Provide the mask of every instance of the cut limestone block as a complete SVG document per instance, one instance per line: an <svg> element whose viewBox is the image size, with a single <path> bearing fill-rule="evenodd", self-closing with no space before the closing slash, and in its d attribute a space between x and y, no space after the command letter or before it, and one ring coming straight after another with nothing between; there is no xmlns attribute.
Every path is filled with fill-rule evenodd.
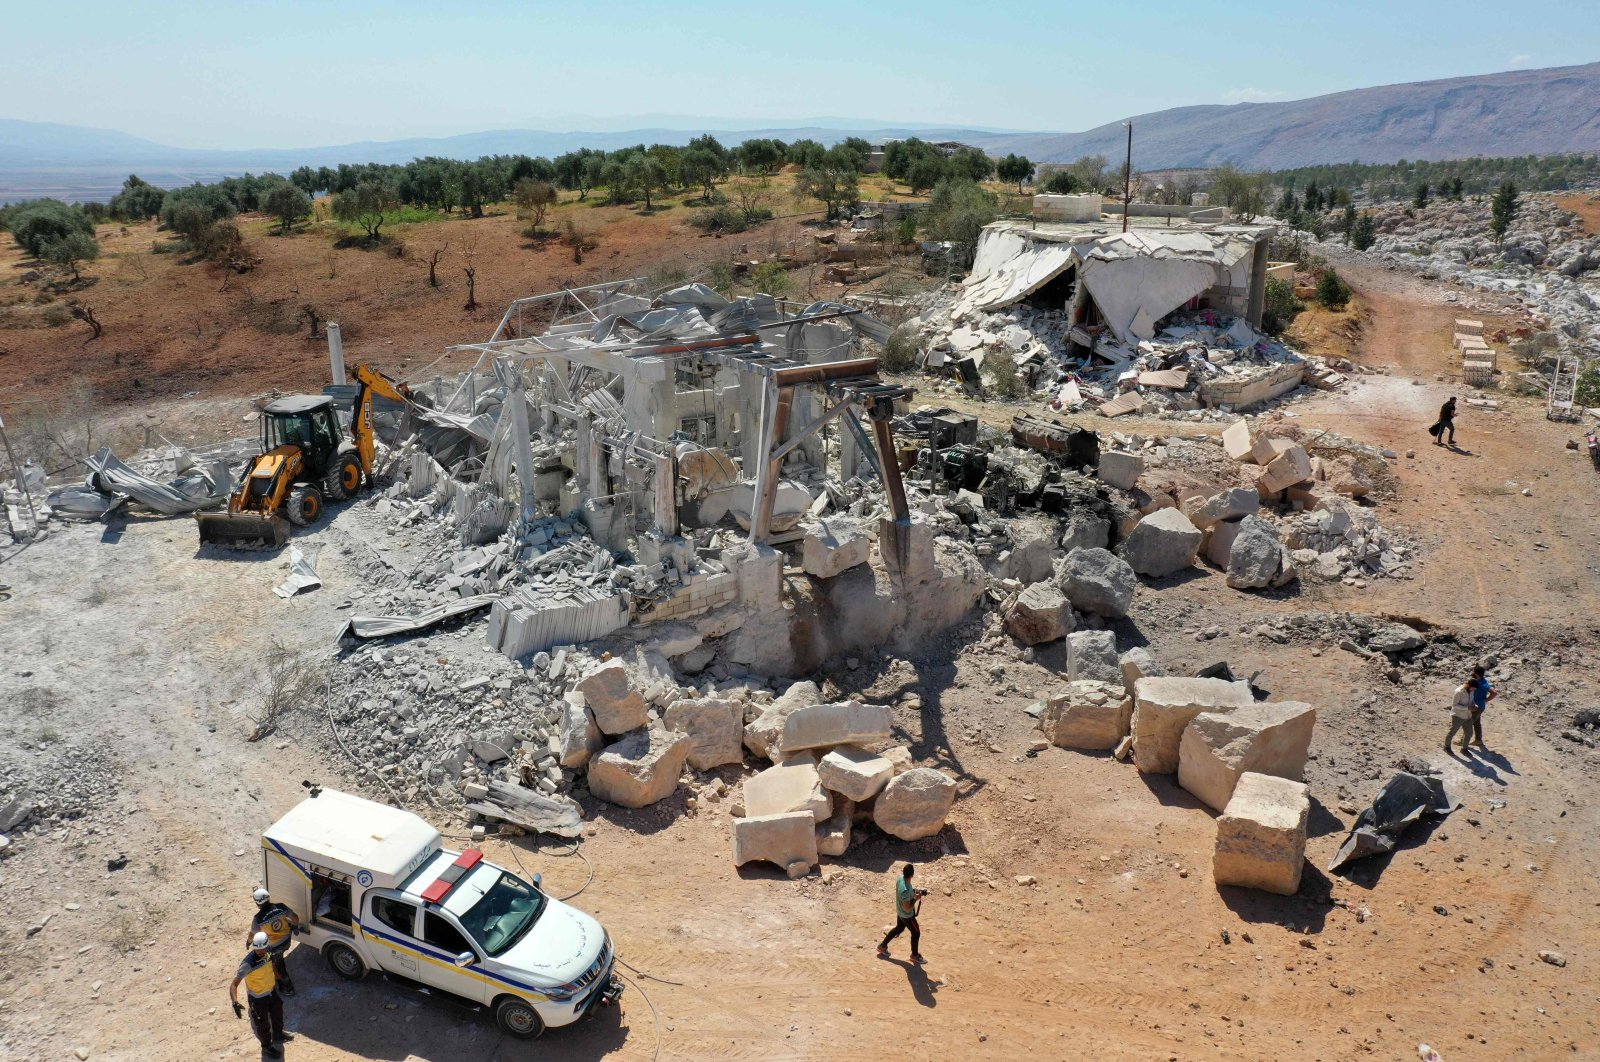
<svg viewBox="0 0 1600 1062"><path fill-rule="evenodd" d="M807 530L802 547L802 567L808 574L820 578L831 578L851 568L867 562L870 551L870 539L863 521L848 516L833 516L820 519Z"/></svg>
<svg viewBox="0 0 1600 1062"><path fill-rule="evenodd" d="M1049 698L1038 725L1048 741L1059 747L1098 750L1112 750L1129 733L1132 711L1132 700L1120 685L1088 680L1069 683L1064 689Z"/></svg>
<svg viewBox="0 0 1600 1062"><path fill-rule="evenodd" d="M866 750L849 745L837 747L819 761L817 769L821 783L826 789L855 802L866 801L877 795L894 776L894 764L888 759Z"/></svg>
<svg viewBox="0 0 1600 1062"><path fill-rule="evenodd" d="M743 787L745 809L748 815L765 816L805 810L816 821L822 821L832 814L832 799L822 787L815 758L808 754L798 754L747 779Z"/></svg>
<svg viewBox="0 0 1600 1062"><path fill-rule="evenodd" d="M1229 553L1226 582L1228 586L1238 589L1262 588L1275 585L1284 568L1283 548L1276 527L1253 515L1244 518L1240 523ZM1293 570L1292 557L1288 567Z"/></svg>
<svg viewBox="0 0 1600 1062"><path fill-rule="evenodd" d="M1173 773L1177 770L1180 741L1184 730L1195 716L1206 711L1226 711L1255 703L1248 684L1211 678L1171 677L1140 678L1135 685L1135 701L1131 727L1134 740L1134 763L1144 773Z"/></svg>
<svg viewBox="0 0 1600 1062"><path fill-rule="evenodd" d="M1109 683L1116 683L1120 677L1120 665L1113 632L1105 630L1076 631L1067 636L1067 643L1069 663L1069 680L1094 680Z"/></svg>
<svg viewBox="0 0 1600 1062"><path fill-rule="evenodd" d="M688 760L690 766L702 771L730 763L739 763L743 760L742 734L743 704L730 699L704 698L674 701L667 709L663 718L668 729L687 734L692 742Z"/></svg>
<svg viewBox="0 0 1600 1062"><path fill-rule="evenodd" d="M802 876L818 862L816 823L810 815L803 812L738 818L733 820L733 861L738 867L754 861L766 861L784 869L792 877Z"/></svg>
<svg viewBox="0 0 1600 1062"><path fill-rule="evenodd" d="M815 682L803 681L794 683L756 718L744 728L744 744L755 755L769 758L775 762L779 757L774 747L780 745L784 725L789 715L798 709L819 703L822 697Z"/></svg>
<svg viewBox="0 0 1600 1062"><path fill-rule="evenodd" d="M1252 444L1252 455L1256 464L1264 467L1286 450L1296 445L1291 441L1262 435L1255 438Z"/></svg>
<svg viewBox="0 0 1600 1062"><path fill-rule="evenodd" d="M1306 784L1256 773L1244 773L1217 823L1217 836L1212 873L1217 884L1254 888L1282 895L1294 895L1298 890L1303 869L1310 803Z"/></svg>
<svg viewBox="0 0 1600 1062"><path fill-rule="evenodd" d="M685 735L670 731L642 728L626 735L591 759L588 770L588 786L596 797L621 806L636 808L643 807L665 798L675 789L690 750L690 739Z"/></svg>
<svg viewBox="0 0 1600 1062"><path fill-rule="evenodd" d="M1131 605L1137 584L1135 573L1127 562L1102 548L1079 548L1071 551L1056 564L1055 580L1074 608L1109 618L1125 618Z"/></svg>
<svg viewBox="0 0 1600 1062"><path fill-rule="evenodd" d="M1309 456L1302 446L1295 445L1284 451L1266 465L1258 485L1263 496L1270 496L1298 483L1310 480L1313 474Z"/></svg>
<svg viewBox="0 0 1600 1062"><path fill-rule="evenodd" d="M1101 481L1116 488L1127 490L1135 486L1143 470L1143 459L1135 454L1114 450L1104 452L1099 456L1098 475Z"/></svg>
<svg viewBox="0 0 1600 1062"><path fill-rule="evenodd" d="M1298 781L1302 779L1316 718L1316 708L1300 702L1262 702L1220 713L1199 713L1185 729L1180 744L1178 777L1180 786L1219 812L1226 807L1239 778L1248 771Z"/></svg>
<svg viewBox="0 0 1600 1062"><path fill-rule="evenodd" d="M1202 550L1208 561L1220 568L1227 569L1232 549L1240 530L1240 521L1221 521L1207 530Z"/></svg>
<svg viewBox="0 0 1600 1062"><path fill-rule="evenodd" d="M1192 565L1203 534L1184 514L1176 509L1163 508L1142 518L1120 548L1123 558L1135 572L1157 578L1173 574Z"/></svg>
<svg viewBox="0 0 1600 1062"><path fill-rule="evenodd" d="M1235 461L1253 463L1255 459L1252 450L1252 441L1247 421L1241 419L1230 425L1222 434L1222 442L1226 456Z"/></svg>
<svg viewBox="0 0 1600 1062"><path fill-rule="evenodd" d="M1224 490L1203 500L1186 511L1194 525L1202 529L1210 528L1220 522L1238 519L1256 513L1260 507L1260 494L1254 487L1237 487Z"/></svg>
<svg viewBox="0 0 1600 1062"><path fill-rule="evenodd" d="M1484 325L1481 320L1467 319L1454 319L1454 332L1456 333L1481 337L1484 332Z"/></svg>
<svg viewBox="0 0 1600 1062"><path fill-rule="evenodd" d="M891 732L892 720L888 706L851 701L803 707L790 714L785 721L780 746L785 754L793 751L846 744L861 744L888 738Z"/></svg>
<svg viewBox="0 0 1600 1062"><path fill-rule="evenodd" d="M835 801L835 810L833 815L824 822L814 825L818 854L836 857L844 855L850 845L852 820L855 814L855 802L841 797Z"/></svg>
<svg viewBox="0 0 1600 1062"><path fill-rule="evenodd" d="M1149 651L1142 647L1135 647L1121 654L1118 660L1124 691L1132 697L1137 679L1147 676L1164 676L1166 672Z"/></svg>
<svg viewBox="0 0 1600 1062"><path fill-rule="evenodd" d="M608 735L621 735L645 726L648 720L645 700L633 686L631 678L620 660L613 659L594 668L576 684L575 691L584 694L586 702L602 732Z"/></svg>
<svg viewBox="0 0 1600 1062"><path fill-rule="evenodd" d="M1065 594L1052 583L1038 582L1030 585L1021 592L1006 612L1005 621L1006 630L1021 643L1029 646L1060 640L1072 631L1074 625L1072 608Z"/></svg>
<svg viewBox="0 0 1600 1062"><path fill-rule="evenodd" d="M586 699L582 694L575 691L566 694L561 706L556 752L562 767L581 767L587 764L592 756L603 748L604 742L601 732L586 704Z"/></svg>
<svg viewBox="0 0 1600 1062"><path fill-rule="evenodd" d="M878 796L873 805L873 820L880 830L902 840L916 840L933 835L942 828L956 795L957 782L933 768L915 768L894 778Z"/></svg>

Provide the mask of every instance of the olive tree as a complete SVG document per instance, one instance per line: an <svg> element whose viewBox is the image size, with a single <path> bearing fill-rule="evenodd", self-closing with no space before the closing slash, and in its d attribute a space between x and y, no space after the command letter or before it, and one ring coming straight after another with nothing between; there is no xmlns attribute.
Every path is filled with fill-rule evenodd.
<svg viewBox="0 0 1600 1062"><path fill-rule="evenodd" d="M353 187L334 196L331 204L334 217L340 220L359 225L364 229L369 240L378 241L380 230L388 215L399 207L397 192L388 185L368 180L359 183Z"/></svg>
<svg viewBox="0 0 1600 1062"><path fill-rule="evenodd" d="M278 219L283 233L288 233L296 222L312 214L313 202L310 195L294 184L284 181L276 184L267 191L262 201L262 208L264 212Z"/></svg>

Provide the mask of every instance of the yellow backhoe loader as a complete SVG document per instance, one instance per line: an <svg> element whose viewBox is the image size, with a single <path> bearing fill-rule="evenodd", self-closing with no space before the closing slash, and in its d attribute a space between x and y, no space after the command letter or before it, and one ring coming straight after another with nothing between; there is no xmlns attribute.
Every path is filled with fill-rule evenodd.
<svg viewBox="0 0 1600 1062"><path fill-rule="evenodd" d="M357 388L348 438L343 434L330 397L318 395L287 396L270 403L261 413L261 453L253 458L225 512L197 514L200 542L242 549L280 547L289 539L291 526L307 526L320 517L325 499L341 501L355 494L372 475L375 447L372 419L374 396L410 403L411 390L364 364L354 369Z"/></svg>

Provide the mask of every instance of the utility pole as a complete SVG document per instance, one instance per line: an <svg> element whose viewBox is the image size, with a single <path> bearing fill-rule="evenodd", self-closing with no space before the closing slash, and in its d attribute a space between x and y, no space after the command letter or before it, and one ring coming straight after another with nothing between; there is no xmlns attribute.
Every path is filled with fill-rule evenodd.
<svg viewBox="0 0 1600 1062"><path fill-rule="evenodd" d="M1122 228L1123 233L1127 233L1129 222L1129 215L1131 208L1131 151L1133 128L1131 121L1122 123L1128 129L1125 169L1124 218Z"/></svg>

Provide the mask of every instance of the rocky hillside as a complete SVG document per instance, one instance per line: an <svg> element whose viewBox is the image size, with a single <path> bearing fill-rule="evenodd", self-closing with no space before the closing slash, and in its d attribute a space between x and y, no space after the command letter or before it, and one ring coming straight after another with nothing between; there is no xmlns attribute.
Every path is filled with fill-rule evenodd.
<svg viewBox="0 0 1600 1062"><path fill-rule="evenodd" d="M1230 163L1248 168L1280 169L1347 161L1381 162L1594 151L1600 143L1600 62L1581 66L1529 70L1353 90L1298 101L1176 108L1133 118L1136 169L1206 166ZM1080 133L987 138L983 145L992 153L1018 151L1037 161L1070 161L1090 153L1120 160L1125 147L1125 130L1118 122Z"/></svg>

